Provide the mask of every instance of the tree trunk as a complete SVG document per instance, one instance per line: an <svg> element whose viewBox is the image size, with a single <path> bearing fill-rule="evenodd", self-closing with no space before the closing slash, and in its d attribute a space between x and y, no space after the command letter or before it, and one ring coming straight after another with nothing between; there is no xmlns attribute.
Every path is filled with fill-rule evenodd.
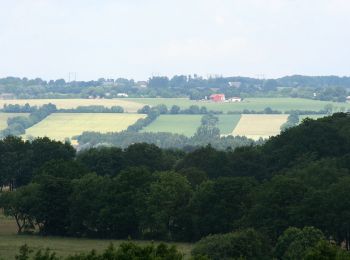
<svg viewBox="0 0 350 260"><path fill-rule="evenodd" d="M16 233L20 234L22 231L23 225L20 224L20 221L17 215L14 215L18 229L18 232Z"/></svg>

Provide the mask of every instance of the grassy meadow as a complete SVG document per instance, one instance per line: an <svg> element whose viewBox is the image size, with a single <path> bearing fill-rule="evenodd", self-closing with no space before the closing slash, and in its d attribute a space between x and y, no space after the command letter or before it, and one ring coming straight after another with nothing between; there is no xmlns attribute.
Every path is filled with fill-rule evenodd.
<svg viewBox="0 0 350 260"><path fill-rule="evenodd" d="M242 116L235 129L233 130L232 135L246 136L247 137L256 140L260 138L266 138L280 134L280 129L281 125L287 121L288 115L261 115L247 114Z"/></svg>
<svg viewBox="0 0 350 260"><path fill-rule="evenodd" d="M176 134L182 134L188 136L192 136L196 131L199 126L200 126L201 122L202 115L160 115L156 120L142 130L141 132L168 132Z"/></svg>
<svg viewBox="0 0 350 260"><path fill-rule="evenodd" d="M220 133L225 135L227 134L231 134L239 122L241 118L241 115L218 115L219 119L218 128L220 129Z"/></svg>
<svg viewBox="0 0 350 260"><path fill-rule="evenodd" d="M16 225L14 219L4 217L0 212L0 259L15 259L15 256L18 252L20 246L26 244L31 248L36 250L41 249L49 248L56 252L58 256L66 256L77 253L88 252L95 248L99 252L100 252L107 248L112 243L116 246L125 241L121 240L90 239L80 238L75 238L57 237L30 235L16 235ZM187 243L169 243L175 245L185 254L185 258L189 258L192 245ZM133 241L139 244L148 244L152 241Z"/></svg>
<svg viewBox="0 0 350 260"><path fill-rule="evenodd" d="M134 123L139 119L145 117L145 115L139 114L133 114L101 113L53 113L37 124L27 129L26 132L25 137L42 137L46 136L53 139L62 141L68 138L81 134L85 131L94 131L103 133L112 132L118 132L126 129L130 125Z"/></svg>
<svg viewBox="0 0 350 260"><path fill-rule="evenodd" d="M8 127L7 122L8 118L19 116L26 116L29 114L25 113L0 113L0 130L2 130Z"/></svg>

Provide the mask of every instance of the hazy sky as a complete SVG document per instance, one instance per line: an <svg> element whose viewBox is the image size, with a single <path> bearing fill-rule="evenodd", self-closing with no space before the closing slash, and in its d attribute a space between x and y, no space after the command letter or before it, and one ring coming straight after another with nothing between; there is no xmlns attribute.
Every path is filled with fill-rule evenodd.
<svg viewBox="0 0 350 260"><path fill-rule="evenodd" d="M139 79L146 79L152 75L197 74L205 76L209 74L276 77L293 74L322 75L350 75L350 0L171 0L0 0L0 76L41 77L45 79L68 78L68 72L76 72L78 80L125 77Z"/></svg>

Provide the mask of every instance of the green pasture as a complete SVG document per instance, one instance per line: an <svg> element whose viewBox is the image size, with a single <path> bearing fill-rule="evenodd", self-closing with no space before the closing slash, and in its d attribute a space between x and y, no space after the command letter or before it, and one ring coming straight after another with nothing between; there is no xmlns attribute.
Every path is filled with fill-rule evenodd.
<svg viewBox="0 0 350 260"><path fill-rule="evenodd" d="M201 122L202 115L160 115L156 120L142 130L141 132L167 132L177 134L182 134L188 136L192 136L196 131L199 126L200 126Z"/></svg>
<svg viewBox="0 0 350 260"><path fill-rule="evenodd" d="M194 135L194 134L201 123L201 119L203 115L161 115L152 123L143 129L141 132L166 132L178 134L182 134L189 137ZM230 134L233 130L239 121L241 116L239 115L229 115L223 114L225 115L217 115L219 119L218 127L220 130L221 134Z"/></svg>

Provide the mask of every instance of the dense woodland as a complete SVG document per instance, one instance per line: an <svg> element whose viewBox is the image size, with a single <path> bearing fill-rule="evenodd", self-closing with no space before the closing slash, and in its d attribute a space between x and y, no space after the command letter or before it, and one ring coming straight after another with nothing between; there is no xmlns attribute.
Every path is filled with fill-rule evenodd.
<svg viewBox="0 0 350 260"><path fill-rule="evenodd" d="M191 151L162 149L152 144L136 143L124 149L113 147L102 147L76 152L71 145L42 138L29 142L16 137L8 137L0 141L0 181L2 187L9 187L10 191L4 189L0 197L0 202L6 214L16 219L19 233L37 232L42 235L59 235L79 237L149 239L197 242L193 251L194 258L205 255L211 259L269 259L273 256L279 259L317 259L325 254L331 255L328 259L349 259L347 252L350 248L350 202L347 198L350 190L350 115L343 113L337 113L331 116L315 120L308 119L296 127L288 128L278 136L270 138L265 144L245 146L231 150L217 150L210 146L201 147ZM216 120L209 116L207 120Z"/></svg>
<svg viewBox="0 0 350 260"><path fill-rule="evenodd" d="M102 78L95 81L73 81L67 82L63 79L46 81L39 78L33 79L10 77L0 79L0 92L10 94L18 98L66 98L70 97L93 98L113 98L118 97L118 93L125 93L132 97L189 97L192 99L202 99L214 93L223 93L228 97L238 96L243 97L297 97L321 100L338 101L344 102L349 92L350 86L350 77L326 76L302 76L300 75L288 76L276 79L263 79L243 77L226 77L218 76L206 78L195 75L176 75L171 78L158 76L149 78L147 81L136 81L132 79L126 79L122 78L114 79L106 79Z"/></svg>

